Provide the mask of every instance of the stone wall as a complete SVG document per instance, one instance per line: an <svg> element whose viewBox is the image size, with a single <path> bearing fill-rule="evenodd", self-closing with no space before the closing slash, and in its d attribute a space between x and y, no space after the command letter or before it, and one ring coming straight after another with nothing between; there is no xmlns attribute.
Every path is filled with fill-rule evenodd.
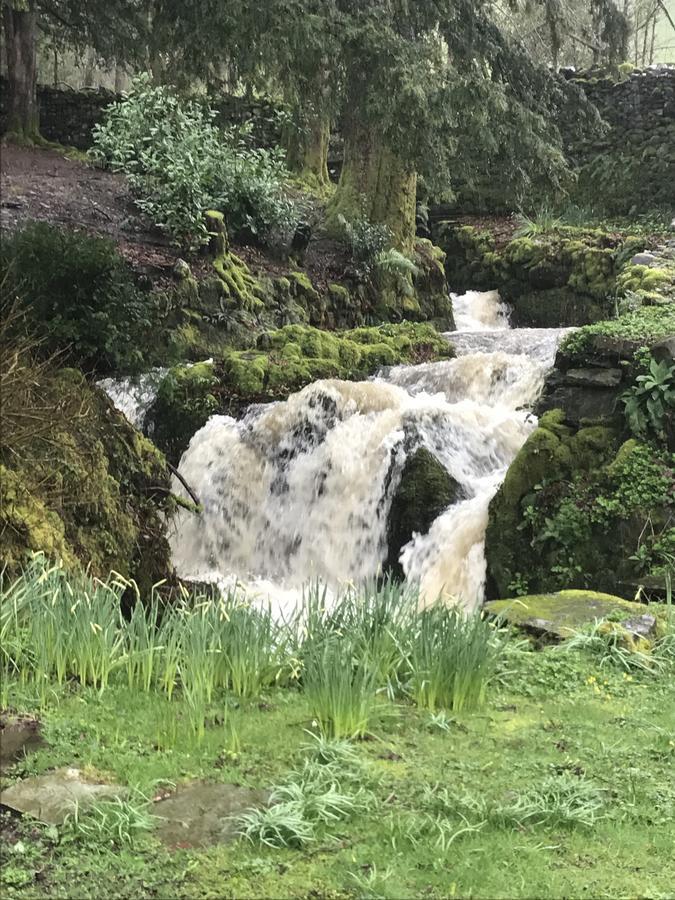
<svg viewBox="0 0 675 900"><path fill-rule="evenodd" d="M40 113L40 126L42 135L49 140L86 150L91 144L91 131L94 125L101 120L104 108L115 99L116 95L112 92L104 90L87 90L77 91L41 85L38 89L38 101ZM0 133L5 131L7 110L6 106L7 88L6 78L0 78Z"/></svg>
<svg viewBox="0 0 675 900"><path fill-rule="evenodd" d="M38 89L41 134L49 140L84 150L91 146L91 132L94 125L102 120L104 109L121 95L102 89L76 91L40 85ZM217 114L216 121L222 126L251 123L254 142L262 146L274 146L280 139L279 108L269 101L231 96L226 96L213 106ZM7 114L6 101L6 78L0 77L0 134L5 131Z"/></svg>
<svg viewBox="0 0 675 900"><path fill-rule="evenodd" d="M569 140L567 148L568 156L580 175L572 199L580 205L593 205L610 214L628 215L655 209L672 209L675 205L675 66L627 72L619 79L596 72L563 72L563 76L574 80L596 106L609 126L606 134L591 139Z"/></svg>

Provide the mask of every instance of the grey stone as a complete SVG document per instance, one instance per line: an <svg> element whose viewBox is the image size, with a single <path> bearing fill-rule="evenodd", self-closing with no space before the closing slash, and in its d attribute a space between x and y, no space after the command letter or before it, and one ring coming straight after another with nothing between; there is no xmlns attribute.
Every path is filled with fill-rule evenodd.
<svg viewBox="0 0 675 900"><path fill-rule="evenodd" d="M392 498L387 525L387 541L388 553L384 571L402 578L403 572L399 559L402 548L412 539L414 534L426 534L437 517L460 497L461 489L459 484L432 453L422 446L414 451L406 460L399 484Z"/></svg>
<svg viewBox="0 0 675 900"><path fill-rule="evenodd" d="M618 394L616 389L605 389L581 387L564 386L556 388L540 400L535 409L535 413L538 417L545 411L553 409L562 409L565 414L565 419L568 424L578 426L584 421L593 419L596 423L610 421L615 415L617 411Z"/></svg>
<svg viewBox="0 0 675 900"><path fill-rule="evenodd" d="M580 386L590 388L612 388L616 387L621 383L622 377L622 373L619 369L613 368L579 368L568 370L565 374L565 383L574 386Z"/></svg>
<svg viewBox="0 0 675 900"><path fill-rule="evenodd" d="M631 264L635 265L654 266L658 266L659 262L658 258L651 252L646 251L638 254L631 258Z"/></svg>
<svg viewBox="0 0 675 900"><path fill-rule="evenodd" d="M173 268L173 272L176 277L182 280L188 278L191 274L191 270L189 265L186 261L181 258L178 258L175 263Z"/></svg>
<svg viewBox="0 0 675 900"><path fill-rule="evenodd" d="M618 623L634 635L652 635L656 623L654 617L643 613L644 606L612 595L582 590L567 590L554 593L528 596L507 600L489 601L484 608L492 616L501 618L509 624L538 635L543 635L556 642L571 637L576 631L592 624L598 620L616 616L627 617Z"/></svg>
<svg viewBox="0 0 675 900"><path fill-rule="evenodd" d="M232 842L237 837L237 818L247 809L262 807L268 803L270 792L263 790L256 790L231 784L196 781L180 787L173 794L156 802L152 811L160 820L156 832L161 841L173 849L180 848L205 847Z"/></svg>
<svg viewBox="0 0 675 900"><path fill-rule="evenodd" d="M633 634L643 637L649 637L654 634L656 627L656 620L655 616L648 614L644 614L623 621L621 624L629 631Z"/></svg>
<svg viewBox="0 0 675 900"><path fill-rule="evenodd" d="M632 361L636 352L643 343L638 340L633 340L606 334L599 334L593 337L593 350L602 356L617 361L623 360Z"/></svg>
<svg viewBox="0 0 675 900"><path fill-rule="evenodd" d="M40 733L40 724L38 720L29 716L2 716L0 720L0 771L24 755L35 750L44 743Z"/></svg>
<svg viewBox="0 0 675 900"><path fill-rule="evenodd" d="M670 335L653 345L650 351L653 358L658 362L664 361L671 362L675 359L675 335Z"/></svg>
<svg viewBox="0 0 675 900"><path fill-rule="evenodd" d="M101 783L86 777L78 768L64 767L47 774L18 781L0 793L0 803L21 813L30 815L46 824L59 825L78 808L85 808L98 801L125 797L128 793L126 788L118 785Z"/></svg>

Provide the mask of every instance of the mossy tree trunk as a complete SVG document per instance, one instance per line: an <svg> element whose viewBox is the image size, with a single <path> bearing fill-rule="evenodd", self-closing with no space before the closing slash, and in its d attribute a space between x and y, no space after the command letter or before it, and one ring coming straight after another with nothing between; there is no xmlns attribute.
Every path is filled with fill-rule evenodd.
<svg viewBox="0 0 675 900"><path fill-rule="evenodd" d="M286 154L286 163L290 170L310 179L320 186L326 186L329 182L328 165L328 153L330 134L330 121L327 117L319 115L310 118L301 129L291 125L285 129L282 139Z"/></svg>
<svg viewBox="0 0 675 900"><path fill-rule="evenodd" d="M17 9L12 3L3 3L3 19L8 81L8 107L7 132L29 141L39 138L39 114L37 100L37 15L34 0L30 0Z"/></svg>
<svg viewBox="0 0 675 900"><path fill-rule="evenodd" d="M409 252L412 248L415 236L416 183L416 172L404 163L387 144L374 128L360 122L350 122L345 129L344 163L338 187L329 210L330 219L335 221L340 214L349 221L361 218L386 225L392 231L394 246L404 252Z"/></svg>

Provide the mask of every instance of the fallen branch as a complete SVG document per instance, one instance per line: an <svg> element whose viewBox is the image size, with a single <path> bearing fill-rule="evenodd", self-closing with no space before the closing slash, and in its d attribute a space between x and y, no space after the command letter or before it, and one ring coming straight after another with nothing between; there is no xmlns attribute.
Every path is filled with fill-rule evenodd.
<svg viewBox="0 0 675 900"><path fill-rule="evenodd" d="M657 4L665 15L668 21L672 27L675 32L675 21L668 10L663 0L657 0Z"/></svg>
<svg viewBox="0 0 675 900"><path fill-rule="evenodd" d="M167 461L167 466L170 472L178 479L197 507L201 507L200 501L195 493L180 473L171 463Z"/></svg>

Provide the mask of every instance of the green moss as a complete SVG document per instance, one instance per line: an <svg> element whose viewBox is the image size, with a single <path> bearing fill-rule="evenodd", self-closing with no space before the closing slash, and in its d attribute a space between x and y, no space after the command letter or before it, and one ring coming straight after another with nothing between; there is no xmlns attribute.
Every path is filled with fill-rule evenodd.
<svg viewBox="0 0 675 900"><path fill-rule="evenodd" d="M12 435L2 436L3 502L0 512L0 529L3 562L13 570L25 562L31 552L41 550L71 565L77 560L90 567L94 574L106 577L112 569L139 582L145 589L172 573L163 514L170 511L169 477L163 455L146 439L140 435L114 407L102 391L87 384L79 371L45 368L36 371L33 377L36 412L42 422L34 440L19 454L11 451ZM2 397L9 407L11 397Z"/></svg>
<svg viewBox="0 0 675 900"><path fill-rule="evenodd" d="M66 540L64 523L56 511L48 508L44 502L27 485L21 473L0 465L0 481L2 485L2 512L0 516L0 524L2 536L2 563L14 571L25 562L29 553L42 550L49 558L62 559L66 565L74 565L75 557Z"/></svg>
<svg viewBox="0 0 675 900"><path fill-rule="evenodd" d="M173 463L177 464L192 435L203 426L209 417L219 408L218 391L218 381L211 363L202 362L191 366L178 366L171 369L160 383L156 399L147 416L154 441L166 454Z"/></svg>
<svg viewBox="0 0 675 900"><path fill-rule="evenodd" d="M514 323L520 326L549 327L586 324L604 317L610 312L616 284L617 267L630 237L618 242L616 236L599 229L583 229L560 227L532 235L517 236L498 249L491 234L466 226L446 226L438 229L437 238L447 255L445 266L449 284L455 291L498 288L504 300L512 305Z"/></svg>
<svg viewBox="0 0 675 900"><path fill-rule="evenodd" d="M337 332L329 332L305 325L293 324L261 334L258 349L225 350L214 365L203 363L191 367L179 366L172 369L161 382L156 400L149 413L153 438L171 461L177 462L193 435L215 411L237 413L250 404L284 398L316 380L335 378L348 380L367 377L382 367L407 362L420 362L452 357L454 353L450 344L429 323L405 323Z"/></svg>
<svg viewBox="0 0 675 900"><path fill-rule="evenodd" d="M249 401L284 396L319 378L352 379L367 376L383 366L425 358L441 358L451 355L451 349L445 340L430 325L415 325L411 323L399 326L381 326L377 328L362 328L340 333L328 333L308 326L292 325L266 335L264 351L231 351L224 355L220 377L224 389L243 401Z"/></svg>
<svg viewBox="0 0 675 900"><path fill-rule="evenodd" d="M598 586L614 593L634 595L638 580L661 571L669 556L668 527L675 508L675 459L670 454L634 440L619 445L620 435L613 429L595 426L572 432L561 422L559 411L553 420L548 413L510 466L504 484L491 504L486 546L491 595L503 597L526 591L548 591L562 588Z"/></svg>
<svg viewBox="0 0 675 900"><path fill-rule="evenodd" d="M587 590L565 590L560 592L519 597L517 601L506 599L491 601L486 606L487 611L492 615L501 617L510 624L516 626L545 628L549 633L562 637L569 637L576 631L594 623L596 620L611 617L629 618L642 616L645 609L643 605L608 594Z"/></svg>
<svg viewBox="0 0 675 900"><path fill-rule="evenodd" d="M631 342L635 344L635 348L652 343L675 332L675 304L665 304L660 306L646 306L626 313L614 319L608 319L585 326L567 337L561 346L561 350L570 357L582 359L592 353L597 340L602 339L617 342Z"/></svg>

